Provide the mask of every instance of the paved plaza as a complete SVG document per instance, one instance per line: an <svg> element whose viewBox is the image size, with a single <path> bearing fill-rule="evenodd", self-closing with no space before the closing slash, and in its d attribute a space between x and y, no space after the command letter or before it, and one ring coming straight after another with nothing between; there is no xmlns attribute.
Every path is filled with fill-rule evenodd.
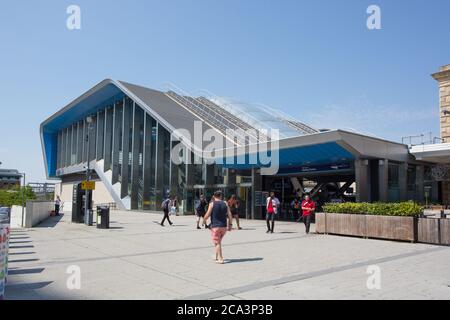
<svg viewBox="0 0 450 320"><path fill-rule="evenodd" d="M158 224L161 218L159 214L113 211L111 217L111 230L104 230L72 224L69 215L60 218L51 218L37 228L13 231L10 252L10 272L6 295L7 299L247 299L450 299L450 247L362 239L311 234L305 234L303 225L298 223L277 222L275 234L266 234L265 221L241 221L245 230L229 232L224 240L225 265L216 265L213 260L213 249L208 230L195 230L195 221L193 217L172 217L176 225L163 227ZM380 289L368 290L368 266L377 266L381 272ZM81 290L69 290L67 284L72 266L81 271Z"/></svg>

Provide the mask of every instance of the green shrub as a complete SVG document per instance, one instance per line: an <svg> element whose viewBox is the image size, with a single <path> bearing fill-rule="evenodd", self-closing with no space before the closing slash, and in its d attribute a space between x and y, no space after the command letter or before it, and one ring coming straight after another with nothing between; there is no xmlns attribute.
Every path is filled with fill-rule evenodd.
<svg viewBox="0 0 450 320"><path fill-rule="evenodd" d="M0 190L0 206L3 206L10 207L14 205L22 205L24 197L27 200L31 200L36 199L36 197L34 193L30 187L12 187L14 188Z"/></svg>
<svg viewBox="0 0 450 320"><path fill-rule="evenodd" d="M359 214L375 215L394 216L416 216L420 215L423 211L423 207L411 201L407 202L393 203L328 203L323 206L323 211L327 213L336 213Z"/></svg>

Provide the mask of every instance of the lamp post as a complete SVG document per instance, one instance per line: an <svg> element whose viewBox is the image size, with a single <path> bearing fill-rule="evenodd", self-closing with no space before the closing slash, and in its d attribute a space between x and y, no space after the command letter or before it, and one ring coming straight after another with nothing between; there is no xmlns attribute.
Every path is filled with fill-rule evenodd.
<svg viewBox="0 0 450 320"><path fill-rule="evenodd" d="M86 134L87 156L86 177L86 181L89 182L90 180L90 133L93 127L93 121L94 121L92 116L87 116L86 121L88 125L88 129ZM92 213L90 209L89 208L89 194L90 190L85 189L85 224L89 226L93 224L92 223L93 219L91 217Z"/></svg>
<svg viewBox="0 0 450 320"><path fill-rule="evenodd" d="M25 193L26 181L26 174L24 173L22 173L23 179L22 196L22 213L21 222L21 226L24 227L24 212L26 204L26 197Z"/></svg>

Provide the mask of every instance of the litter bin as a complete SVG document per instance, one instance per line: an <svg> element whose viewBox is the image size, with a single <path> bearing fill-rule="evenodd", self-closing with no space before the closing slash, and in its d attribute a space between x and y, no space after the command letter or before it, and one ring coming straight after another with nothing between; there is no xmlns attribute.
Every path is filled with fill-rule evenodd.
<svg viewBox="0 0 450 320"><path fill-rule="evenodd" d="M110 227L110 208L106 206L98 206L97 209L97 228L100 229L109 229Z"/></svg>

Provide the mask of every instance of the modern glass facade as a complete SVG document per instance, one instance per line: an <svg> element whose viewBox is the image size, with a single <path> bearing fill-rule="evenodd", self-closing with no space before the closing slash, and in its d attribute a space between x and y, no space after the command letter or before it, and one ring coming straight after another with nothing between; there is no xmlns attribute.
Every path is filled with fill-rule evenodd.
<svg viewBox="0 0 450 320"><path fill-rule="evenodd" d="M171 134L164 126L130 98L126 96L120 95L98 106L96 113L90 115L91 123L85 119L75 122L66 128L60 130L57 135L57 171L63 177L69 168L80 168L86 165L86 161L103 161L103 172L111 172L112 185L120 184L120 199L129 199L131 210L160 210L160 203L171 193L178 195L180 202L180 209L185 213L193 212L195 193L211 192L226 183L228 170L217 165L201 164L195 164L194 153L180 154L184 160L191 156L191 164L186 164L188 161L175 165L171 158L171 149L181 142L172 140Z"/></svg>
<svg viewBox="0 0 450 320"><path fill-rule="evenodd" d="M350 201L395 201L412 199L419 202L438 201L440 184L431 173L432 167L412 159L405 146L392 142L339 130L320 132L302 123L267 108L219 98L190 97L172 92L164 92L112 80L105 80L101 84L49 118L41 126L41 135L48 178L59 178L69 183L83 179L87 160L114 200L120 208L151 211L160 210L160 203L170 194L178 195L181 213L193 213L195 199L202 194L209 198L218 188L227 195L236 194L241 200L243 207L242 215L258 218L262 216L264 204L264 194L271 190L278 190L278 196L288 204L295 190L304 188L303 181L315 181L311 192L319 195L327 201L335 196L342 197L345 188L352 189ZM182 142L172 137L172 132L182 128L189 132L182 138L201 149L202 144L190 141L194 135L199 121L205 130L212 129L224 137L229 129L247 129L251 132L269 127L280 130L279 171L272 177L262 176L259 163L246 163L252 139L229 140L237 147L245 147L244 163L210 164L192 153L188 148L178 148ZM259 137L257 143L262 144L268 139ZM185 161L173 161L172 157L181 158ZM180 150L180 154L172 154L175 149ZM386 150L393 150L392 155L386 154Z"/></svg>

